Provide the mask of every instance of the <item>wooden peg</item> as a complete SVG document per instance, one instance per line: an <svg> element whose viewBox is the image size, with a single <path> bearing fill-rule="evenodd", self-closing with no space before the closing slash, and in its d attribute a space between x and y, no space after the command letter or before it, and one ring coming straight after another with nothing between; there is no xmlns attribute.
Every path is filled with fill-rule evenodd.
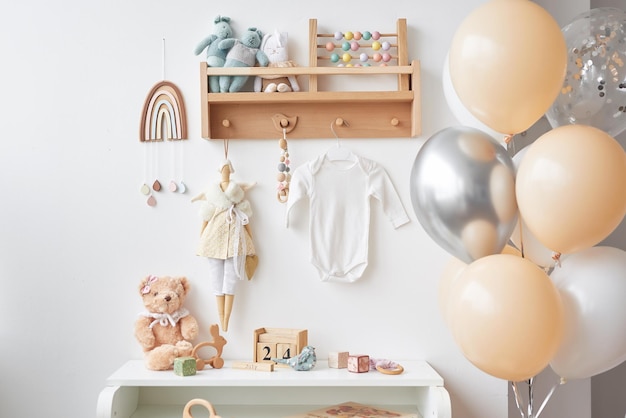
<svg viewBox="0 0 626 418"><path fill-rule="evenodd" d="M272 117L272 121L276 129L282 133L284 129L285 133L291 132L296 126L298 118L297 116L289 117L283 114L276 114Z"/></svg>
<svg viewBox="0 0 626 418"><path fill-rule="evenodd" d="M341 118L336 118L335 123L336 126L343 126L345 123L345 121Z"/></svg>
<svg viewBox="0 0 626 418"><path fill-rule="evenodd" d="M230 121L228 119L225 119L222 121L222 125L227 128L230 127Z"/></svg>
<svg viewBox="0 0 626 418"><path fill-rule="evenodd" d="M392 118L390 122L392 126L397 126L399 125L399 121L396 117Z"/></svg>

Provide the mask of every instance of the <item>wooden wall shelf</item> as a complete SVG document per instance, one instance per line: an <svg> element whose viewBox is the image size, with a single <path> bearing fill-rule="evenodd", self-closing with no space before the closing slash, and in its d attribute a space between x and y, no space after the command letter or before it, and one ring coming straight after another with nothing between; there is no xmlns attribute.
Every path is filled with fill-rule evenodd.
<svg viewBox="0 0 626 418"><path fill-rule="evenodd" d="M317 21L311 18L309 25L310 55L308 67L280 68L280 75L296 75L305 91L284 93L262 93L248 92L226 93L209 93L208 76L231 75L276 75L276 69L259 67L243 68L230 68L208 67L204 61L200 63L201 104L202 118L202 137L208 139L274 139L282 134L282 128L286 128L290 138L335 138L329 126L335 121L340 120L347 123L335 125L334 130L340 138L374 138L415 137L421 133L420 65L416 60L409 63L406 48L406 19L398 19L397 24L397 33L380 35L398 39L392 44L397 53L392 58L398 65L359 67L322 66L329 61L326 57L319 55L321 51L326 52L324 43L320 43L319 39L332 37L332 34L317 34ZM324 77L397 77L397 86L396 90L372 91L319 91L317 80Z"/></svg>

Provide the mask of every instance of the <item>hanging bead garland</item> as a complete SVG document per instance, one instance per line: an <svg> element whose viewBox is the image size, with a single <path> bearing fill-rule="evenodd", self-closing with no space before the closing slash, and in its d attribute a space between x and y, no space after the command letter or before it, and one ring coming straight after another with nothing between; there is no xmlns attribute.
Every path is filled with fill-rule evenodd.
<svg viewBox="0 0 626 418"><path fill-rule="evenodd" d="M279 141L279 148L281 149L281 153L279 159L277 180L278 182L277 190L278 188L277 197L279 202L283 203L287 202L289 193L289 184L291 179L289 154L288 149L288 145L286 137L286 130L283 128L283 137Z"/></svg>

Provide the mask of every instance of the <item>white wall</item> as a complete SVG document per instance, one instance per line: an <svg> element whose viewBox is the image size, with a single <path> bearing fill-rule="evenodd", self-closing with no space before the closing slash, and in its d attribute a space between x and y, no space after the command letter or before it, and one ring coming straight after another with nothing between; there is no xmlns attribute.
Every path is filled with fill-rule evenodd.
<svg viewBox="0 0 626 418"><path fill-rule="evenodd" d="M309 329L309 339L323 358L329 351L346 350L392 359L420 358L429 361L443 376L452 397L454 417L500 418L507 413L507 383L479 371L461 356L439 314L436 295L439 272L450 257L428 237L413 215L409 195L409 171L421 144L437 130L456 124L445 103L441 85L442 64L456 27L482 0L419 3L399 0L374 5L324 0L309 2L273 1L269 7L243 0L217 9L212 3L198 1L172 2L162 0L45 2L40 0L3 6L0 36L3 51L2 132L0 151L3 196L0 203L0 274L5 292L0 307L0 416L55 416L82 418L94 415L97 396L109 374L129 358L142 358L131 331L136 315L142 308L136 285L145 274L187 275L194 287L187 304L203 326L202 339L208 339L207 325L217 322L214 302L205 279L207 266L194 254L200 220L189 198L217 179L216 167L223 158L222 142L201 140L197 58L191 51L211 30L215 14L231 16L237 34L249 26L289 31L293 59L306 65L309 18L317 18L320 30L394 30L396 17L409 19L409 57L422 63L423 136L412 139L350 140L348 145L359 154L377 160L388 170L413 222L395 231L375 203L372 217L369 266L362 280L349 285L321 283L308 260L308 235L305 217L289 229L284 229L284 207L276 201L274 192L278 137L254 141L231 141L229 156L236 168L234 180L259 182L249 195L255 211L252 227L261 261L254 280L239 287L224 357L236 359L251 358L253 329L264 326ZM151 86L162 79L161 38L166 37L166 78L178 85L186 101L190 139L184 145L184 180L189 188L186 196L160 192L156 208L148 207L138 189L143 181L144 149L137 136L143 102ZM289 143L294 167L323 152L332 144L324 140L294 140ZM171 165L166 151L161 151L160 178L167 183Z"/></svg>

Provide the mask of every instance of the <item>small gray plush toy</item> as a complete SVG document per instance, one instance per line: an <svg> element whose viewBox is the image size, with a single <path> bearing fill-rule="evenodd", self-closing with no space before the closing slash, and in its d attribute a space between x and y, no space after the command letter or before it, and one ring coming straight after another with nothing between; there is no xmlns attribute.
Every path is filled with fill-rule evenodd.
<svg viewBox="0 0 626 418"><path fill-rule="evenodd" d="M283 364L287 364L297 371L308 371L312 369L316 364L316 359L315 348L311 346L307 345L302 349L301 353L294 357L289 358L289 359L271 358L272 361Z"/></svg>
<svg viewBox="0 0 626 418"><path fill-rule="evenodd" d="M241 39L230 38L222 40L217 44L219 49L228 51L225 60L224 67L254 67L257 63L262 67L266 67L269 62L267 55L260 49L263 33L252 26L242 35ZM233 93L241 90L248 78L248 75L234 76L224 75L219 78L220 92L226 93L227 92Z"/></svg>

